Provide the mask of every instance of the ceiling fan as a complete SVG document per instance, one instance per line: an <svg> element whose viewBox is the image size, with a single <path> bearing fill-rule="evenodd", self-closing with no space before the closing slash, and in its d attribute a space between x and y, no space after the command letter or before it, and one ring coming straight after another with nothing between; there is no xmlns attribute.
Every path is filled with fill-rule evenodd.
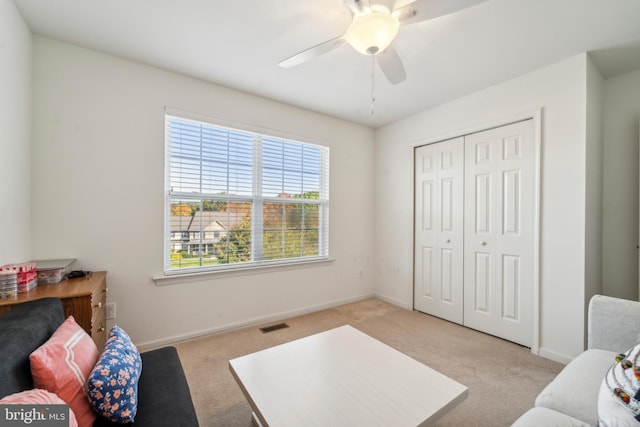
<svg viewBox="0 0 640 427"><path fill-rule="evenodd" d="M345 34L309 48L281 61L278 65L284 68L289 68L304 63L343 45L347 43L357 51L365 55L373 56L389 82L394 85L406 79L406 73L400 57L395 49L391 44L398 32L400 26L428 20L455 12L486 0L416 0L403 6L395 7L395 0L344 0L345 5L350 9L353 15L352 21Z"/></svg>

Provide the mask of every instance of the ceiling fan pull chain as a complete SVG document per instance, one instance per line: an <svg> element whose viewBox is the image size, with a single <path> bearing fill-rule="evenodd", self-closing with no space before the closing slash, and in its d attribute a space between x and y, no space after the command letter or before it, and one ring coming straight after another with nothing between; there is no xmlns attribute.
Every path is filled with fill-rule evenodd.
<svg viewBox="0 0 640 427"><path fill-rule="evenodd" d="M370 114L372 115L374 114L375 100L375 56L371 54L371 97Z"/></svg>

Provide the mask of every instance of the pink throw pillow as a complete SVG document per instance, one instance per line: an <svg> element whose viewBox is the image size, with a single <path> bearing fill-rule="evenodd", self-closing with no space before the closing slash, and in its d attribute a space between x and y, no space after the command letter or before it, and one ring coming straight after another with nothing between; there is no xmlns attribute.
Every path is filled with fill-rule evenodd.
<svg viewBox="0 0 640 427"><path fill-rule="evenodd" d="M58 404L67 404L55 394L41 389L33 389L11 394L0 399L0 404L7 404L5 405L16 404L27 405L31 404L35 405ZM69 427L78 427L77 421L73 412L73 410L69 409Z"/></svg>
<svg viewBox="0 0 640 427"><path fill-rule="evenodd" d="M35 388L44 389L56 394L70 406L75 415L80 427L91 427L96 418L96 414L92 409L88 399L86 381L98 359L98 350L93 340L75 321L74 316L69 316L50 338L50 339L30 355L31 371Z"/></svg>

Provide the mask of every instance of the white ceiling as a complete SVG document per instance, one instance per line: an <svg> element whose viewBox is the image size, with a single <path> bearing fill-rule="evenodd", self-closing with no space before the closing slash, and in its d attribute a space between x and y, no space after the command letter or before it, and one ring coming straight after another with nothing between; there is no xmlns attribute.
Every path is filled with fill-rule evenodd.
<svg viewBox="0 0 640 427"><path fill-rule="evenodd" d="M394 44L405 66L407 79L396 86L389 85L377 67L375 74L376 101L374 115L370 114L371 82L371 58L359 54L347 45L297 67L285 70L276 65L280 60L311 46L343 34L352 16L342 0L255 0L251 1L213 0L13 0L33 32L93 49L132 59L216 83L373 127L377 127L585 51L596 51L592 59L606 77L640 68L640 0L490 0L447 16L401 27ZM397 5L406 4L408 0L397 0Z"/></svg>

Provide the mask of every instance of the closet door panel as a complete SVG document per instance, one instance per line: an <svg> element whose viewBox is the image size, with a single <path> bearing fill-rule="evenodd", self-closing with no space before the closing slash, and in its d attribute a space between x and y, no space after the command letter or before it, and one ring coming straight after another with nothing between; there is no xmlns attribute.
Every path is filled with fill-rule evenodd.
<svg viewBox="0 0 640 427"><path fill-rule="evenodd" d="M473 310L477 313L483 313L487 315L491 315L491 299L492 266L491 253L479 252L475 252L474 267L474 276L473 280L474 286L473 292L474 296Z"/></svg>
<svg viewBox="0 0 640 427"><path fill-rule="evenodd" d="M464 174L463 137L415 148L415 195L414 302L414 309L462 324L463 300L463 206Z"/></svg>
<svg viewBox="0 0 640 427"><path fill-rule="evenodd" d="M532 311L533 283L533 250L534 168L533 120L521 122L465 136L465 195L464 320L465 325L530 347L533 339Z"/></svg>

